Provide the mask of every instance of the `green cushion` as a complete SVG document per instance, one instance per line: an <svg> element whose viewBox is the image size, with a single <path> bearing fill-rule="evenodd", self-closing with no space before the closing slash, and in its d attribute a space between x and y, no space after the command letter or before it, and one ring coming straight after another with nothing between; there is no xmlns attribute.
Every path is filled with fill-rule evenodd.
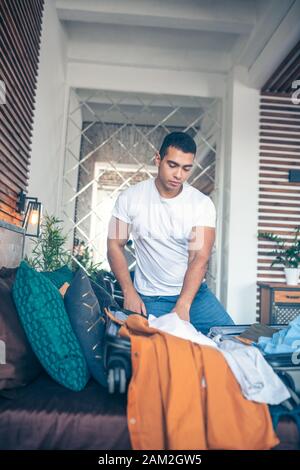
<svg viewBox="0 0 300 470"><path fill-rule="evenodd" d="M45 271L41 273L48 278L57 288L58 289L66 282L69 284L71 284L73 277L73 273L68 266L64 266L54 271Z"/></svg>
<svg viewBox="0 0 300 470"><path fill-rule="evenodd" d="M56 381L69 388L77 391L84 388L89 378L87 365L79 344L70 324L63 300L58 290L47 278L30 267L26 262L22 261L18 270L13 288L13 297L22 323L30 343L35 353L46 370Z"/></svg>

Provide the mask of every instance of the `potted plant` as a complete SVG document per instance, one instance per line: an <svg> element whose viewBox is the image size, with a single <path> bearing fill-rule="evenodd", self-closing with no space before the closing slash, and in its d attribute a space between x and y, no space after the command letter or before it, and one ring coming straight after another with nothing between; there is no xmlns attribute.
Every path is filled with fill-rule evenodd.
<svg viewBox="0 0 300 470"><path fill-rule="evenodd" d="M67 236L63 234L62 221L57 218L57 217L45 214L42 221L40 237L32 240L33 246L30 258L25 257L26 261L35 269L39 271L53 271L60 268L65 265L71 266L71 254L65 247Z"/></svg>
<svg viewBox="0 0 300 470"><path fill-rule="evenodd" d="M35 269L39 271L54 271L67 265L72 271L76 271L80 266L92 279L96 280L98 272L102 263L94 263L91 251L86 247L84 243L77 240L72 255L71 251L65 248L67 237L64 233L63 228L63 221L52 215L45 214L41 226L41 232L39 238L31 239L33 245L32 252L30 257L25 256L25 260Z"/></svg>
<svg viewBox="0 0 300 470"><path fill-rule="evenodd" d="M274 234L270 232L259 232L258 238L267 240L276 243L277 248L269 253L271 256L275 256L275 258L271 264L271 267L277 264L283 265L285 273L286 279L286 283L289 285L297 285L299 280L300 270L299 268L300 264L300 240L299 236L300 230L300 225L295 230L295 236L293 240L289 242L281 237Z"/></svg>

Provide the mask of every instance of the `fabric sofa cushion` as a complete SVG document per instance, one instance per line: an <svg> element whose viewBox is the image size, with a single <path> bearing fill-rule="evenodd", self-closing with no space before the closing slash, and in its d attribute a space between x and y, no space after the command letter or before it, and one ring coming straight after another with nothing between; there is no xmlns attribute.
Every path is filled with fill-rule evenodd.
<svg viewBox="0 0 300 470"><path fill-rule="evenodd" d="M42 274L48 278L59 290L63 284L67 282L69 284L70 284L73 278L73 273L69 267L65 265L58 269L54 271L43 271Z"/></svg>
<svg viewBox="0 0 300 470"><path fill-rule="evenodd" d="M109 292L105 289L92 280L90 278L91 285L94 292L97 298L102 314L104 314L104 307L108 307L112 306L118 308L119 308L119 305Z"/></svg>
<svg viewBox="0 0 300 470"><path fill-rule="evenodd" d="M65 306L68 313L71 324L84 352L90 371L95 380L103 386L107 386L107 378L103 360L103 344L105 332L105 318L102 312L98 301L93 289L90 281L85 272L80 268L76 273L64 297ZM106 301L110 304L109 293ZM95 283L92 284L95 288Z"/></svg>
<svg viewBox="0 0 300 470"><path fill-rule="evenodd" d="M16 274L18 268L3 268L0 269L0 390L21 387L33 381L41 372L42 368L29 343L20 320L13 300L12 289Z"/></svg>
<svg viewBox="0 0 300 470"><path fill-rule="evenodd" d="M26 262L22 261L18 270L13 288L13 296L21 320L28 338L34 351L47 372L56 380L63 385L73 390L80 390L84 388L89 378L88 368L83 354L77 339L72 329L60 292L45 276L31 268Z"/></svg>

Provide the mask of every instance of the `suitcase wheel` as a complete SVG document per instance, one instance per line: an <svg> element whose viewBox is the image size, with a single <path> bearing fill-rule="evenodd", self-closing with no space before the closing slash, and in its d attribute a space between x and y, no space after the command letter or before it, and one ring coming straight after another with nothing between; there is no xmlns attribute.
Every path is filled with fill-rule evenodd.
<svg viewBox="0 0 300 470"><path fill-rule="evenodd" d="M117 367L111 369L109 369L108 376L108 389L109 393L113 394L114 393L118 393L122 394L125 393L126 389L126 376L125 369Z"/></svg>

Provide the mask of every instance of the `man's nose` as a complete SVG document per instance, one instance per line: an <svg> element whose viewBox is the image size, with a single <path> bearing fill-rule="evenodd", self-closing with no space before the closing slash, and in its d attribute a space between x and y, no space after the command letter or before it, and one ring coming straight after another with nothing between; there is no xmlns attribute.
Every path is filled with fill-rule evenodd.
<svg viewBox="0 0 300 470"><path fill-rule="evenodd" d="M181 179L182 177L182 170L181 168L177 168L177 169L174 176L178 179Z"/></svg>

